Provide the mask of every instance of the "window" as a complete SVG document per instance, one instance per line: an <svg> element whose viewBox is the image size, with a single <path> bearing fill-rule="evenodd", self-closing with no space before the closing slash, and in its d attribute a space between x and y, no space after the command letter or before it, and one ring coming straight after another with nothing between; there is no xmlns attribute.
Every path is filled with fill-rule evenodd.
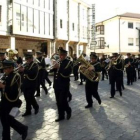
<svg viewBox="0 0 140 140"><path fill-rule="evenodd" d="M130 23L128 23L128 28L133 29L133 23L128 22Z"/></svg>
<svg viewBox="0 0 140 140"><path fill-rule="evenodd" d="M33 9L32 8L28 8L28 32L33 33L34 22L33 21Z"/></svg>
<svg viewBox="0 0 140 140"><path fill-rule="evenodd" d="M60 21L60 28L64 27L63 26L61 18Z"/></svg>
<svg viewBox="0 0 140 140"><path fill-rule="evenodd" d="M104 32L104 25L99 25L101 26L96 26L96 30L97 34L102 34L103 36Z"/></svg>
<svg viewBox="0 0 140 140"><path fill-rule="evenodd" d="M74 32L74 23L72 23L72 29Z"/></svg>
<svg viewBox="0 0 140 140"><path fill-rule="evenodd" d="M21 8L21 31L22 31L26 32L27 30L27 7L23 6Z"/></svg>
<svg viewBox="0 0 140 140"><path fill-rule="evenodd" d="M133 38L128 38L128 46L133 46Z"/></svg>
<svg viewBox="0 0 140 140"><path fill-rule="evenodd" d="M136 46L139 46L139 40L140 39L136 38Z"/></svg>
<svg viewBox="0 0 140 140"><path fill-rule="evenodd" d="M97 44L100 49L104 49L104 39L105 38L101 37L97 39Z"/></svg>
<svg viewBox="0 0 140 140"><path fill-rule="evenodd" d="M19 4L14 4L15 10L16 11L15 16L15 27L16 31L20 31L21 30L20 27L21 14L20 11L21 8Z"/></svg>
<svg viewBox="0 0 140 140"><path fill-rule="evenodd" d="M39 33L39 11L38 10L34 10L34 33Z"/></svg>

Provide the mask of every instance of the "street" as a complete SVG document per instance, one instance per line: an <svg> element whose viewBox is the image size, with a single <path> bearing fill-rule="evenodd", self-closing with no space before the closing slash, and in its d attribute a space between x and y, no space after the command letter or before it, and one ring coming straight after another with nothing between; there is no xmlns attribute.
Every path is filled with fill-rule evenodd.
<svg viewBox="0 0 140 140"><path fill-rule="evenodd" d="M46 96L43 90L40 98L36 98L40 106L39 114L35 115L32 109L32 115L27 117L21 117L25 110L25 102L22 94L20 98L24 101L20 110L21 112L17 119L21 122L29 126L27 140L140 140L140 80L134 82L132 86L126 86L126 79L124 80L125 90L124 89L122 98L117 91L114 99L110 99L110 86L108 80L100 81L99 88L99 93L101 97L102 103L100 106L94 98L93 107L89 109L85 109L85 105L87 105L85 94L84 85L78 85L80 81L74 81L74 77L71 77L71 92L73 96L70 105L72 109L72 117L70 120L66 120L59 122L55 122L56 117L57 119L57 114L55 98L53 88L48 86L47 82L46 84L50 93ZM20 140L21 136L11 128L11 136L12 140ZM0 123L0 139L2 136L2 127ZM53 76L50 76L51 81L52 80Z"/></svg>

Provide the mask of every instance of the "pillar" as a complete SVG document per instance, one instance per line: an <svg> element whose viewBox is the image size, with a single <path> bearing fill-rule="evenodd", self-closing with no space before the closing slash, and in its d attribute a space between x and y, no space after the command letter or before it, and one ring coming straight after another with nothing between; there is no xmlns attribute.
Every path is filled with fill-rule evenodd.
<svg viewBox="0 0 140 140"><path fill-rule="evenodd" d="M10 48L14 50L15 50L15 37L10 37Z"/></svg>

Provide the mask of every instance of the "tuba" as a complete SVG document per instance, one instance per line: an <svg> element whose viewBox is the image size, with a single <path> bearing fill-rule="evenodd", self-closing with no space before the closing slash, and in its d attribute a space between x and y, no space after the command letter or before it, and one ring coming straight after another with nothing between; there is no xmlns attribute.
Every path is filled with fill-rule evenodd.
<svg viewBox="0 0 140 140"><path fill-rule="evenodd" d="M93 82L97 81L96 82L100 80L100 73L93 71L88 70L88 68L92 65L90 63L86 61L82 55L82 53L76 61L81 63L81 64L85 66L79 68L79 71L87 78L91 81ZM97 65L98 63L99 65L99 62L94 65L93 66Z"/></svg>
<svg viewBox="0 0 140 140"><path fill-rule="evenodd" d="M7 57L9 57L7 59L12 61L16 61L17 59L15 55L19 53L18 52L17 50L10 49L5 50L7 51L8 55Z"/></svg>

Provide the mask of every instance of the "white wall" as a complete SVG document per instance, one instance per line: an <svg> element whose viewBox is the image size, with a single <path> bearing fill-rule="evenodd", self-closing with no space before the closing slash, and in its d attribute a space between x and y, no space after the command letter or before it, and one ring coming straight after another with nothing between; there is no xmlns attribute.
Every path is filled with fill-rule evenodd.
<svg viewBox="0 0 140 140"><path fill-rule="evenodd" d="M8 15L7 10L7 0L0 0L0 4L2 7L1 16L0 29L0 35L7 35L7 29L8 31L7 26L7 13Z"/></svg>
<svg viewBox="0 0 140 140"><path fill-rule="evenodd" d="M24 0L18 1L20 0L13 0L13 32L14 34L27 35L37 37L48 38L53 39L53 1L51 0L40 0L40 5L39 2L38 4L39 0L35 0L33 5L33 0L28 1L28 3Z"/></svg>
<svg viewBox="0 0 140 140"><path fill-rule="evenodd" d="M64 40L68 40L67 31L67 25L68 17L67 13L68 15L67 10L67 0L57 0L57 14L56 12L57 16L57 32L58 30L57 34L57 38L60 39ZM62 20L62 28L60 28L60 20Z"/></svg>

